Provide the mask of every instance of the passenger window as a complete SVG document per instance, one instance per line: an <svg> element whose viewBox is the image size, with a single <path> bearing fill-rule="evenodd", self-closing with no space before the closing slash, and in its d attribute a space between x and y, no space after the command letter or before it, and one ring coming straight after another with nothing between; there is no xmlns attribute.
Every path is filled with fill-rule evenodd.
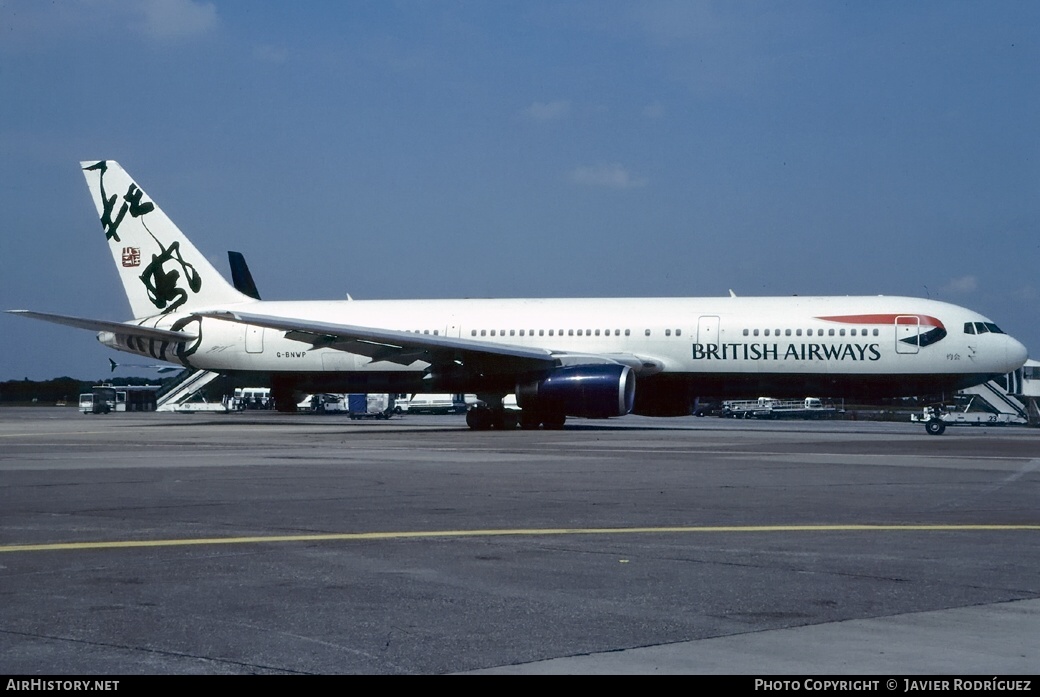
<svg viewBox="0 0 1040 697"><path fill-rule="evenodd" d="M802 336L802 329L797 329L796 332L796 336Z"/></svg>
<svg viewBox="0 0 1040 697"><path fill-rule="evenodd" d="M515 330L509 330L509 335L511 336L515 336Z"/></svg>
<svg viewBox="0 0 1040 697"><path fill-rule="evenodd" d="M841 336L845 336L846 332L847 331L843 328L839 330L839 335Z"/></svg>
<svg viewBox="0 0 1040 697"><path fill-rule="evenodd" d="M486 336L486 330L482 329L481 331L480 329L480 336Z"/></svg>
<svg viewBox="0 0 1040 697"><path fill-rule="evenodd" d="M879 329L875 328L874 330L873 328L873 336L879 336Z"/></svg>
<svg viewBox="0 0 1040 697"><path fill-rule="evenodd" d="M496 330L491 330L490 336L494 336L496 335Z"/></svg>
<svg viewBox="0 0 1040 697"><path fill-rule="evenodd" d="M676 333L675 331L676 336L681 336L681 329L676 329Z"/></svg>
<svg viewBox="0 0 1040 697"><path fill-rule="evenodd" d="M666 329L665 332L665 336L671 336L671 331L670 329Z"/></svg>
<svg viewBox="0 0 1040 697"><path fill-rule="evenodd" d="M828 335L833 337L835 335L835 331L833 328L828 330Z"/></svg>
<svg viewBox="0 0 1040 697"><path fill-rule="evenodd" d="M759 329L754 329L753 331L753 335L757 337L758 335L759 337Z"/></svg>
<svg viewBox="0 0 1040 697"><path fill-rule="evenodd" d="M651 331L650 329L646 329L645 332L645 336L649 337L650 335L651 337Z"/></svg>
<svg viewBox="0 0 1040 697"><path fill-rule="evenodd" d="M770 336L770 329L765 329L764 332L764 336Z"/></svg>
<svg viewBox="0 0 1040 697"><path fill-rule="evenodd" d="M626 329L625 332L625 336L630 336L630 329Z"/></svg>
<svg viewBox="0 0 1040 697"><path fill-rule="evenodd" d="M475 330L471 330L471 336L477 336L477 330L473 329Z"/></svg>
<svg viewBox="0 0 1040 697"><path fill-rule="evenodd" d="M569 330L568 331L568 336L572 336L574 335L574 331L575 330L571 329Z"/></svg>
<svg viewBox="0 0 1040 697"><path fill-rule="evenodd" d="M792 335L792 330L788 329L786 329L785 332L785 336L789 336L788 337Z"/></svg>
<svg viewBox="0 0 1040 697"><path fill-rule="evenodd" d="M744 330L743 328L743 336L749 336L749 329L745 328Z"/></svg>
<svg viewBox="0 0 1040 697"><path fill-rule="evenodd" d="M600 336L600 330L598 329L596 330L595 331L595 336Z"/></svg>

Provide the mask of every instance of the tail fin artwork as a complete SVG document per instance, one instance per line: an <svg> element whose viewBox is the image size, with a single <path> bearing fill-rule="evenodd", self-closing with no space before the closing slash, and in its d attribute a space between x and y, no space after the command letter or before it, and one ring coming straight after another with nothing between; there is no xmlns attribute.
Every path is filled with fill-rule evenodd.
<svg viewBox="0 0 1040 697"><path fill-rule="evenodd" d="M180 230L114 160L80 162L135 319L214 305L245 302L253 300L235 289L221 276Z"/></svg>

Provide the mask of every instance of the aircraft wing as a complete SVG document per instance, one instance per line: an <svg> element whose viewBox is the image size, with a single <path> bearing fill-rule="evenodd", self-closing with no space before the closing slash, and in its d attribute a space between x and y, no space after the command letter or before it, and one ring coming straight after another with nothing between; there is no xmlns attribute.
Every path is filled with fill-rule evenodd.
<svg viewBox="0 0 1040 697"><path fill-rule="evenodd" d="M561 364L553 351L544 349L353 325L346 325L234 311L205 311L196 313L200 316L265 327L286 332L287 338L311 344L315 348L332 348L370 357L373 362L384 361L405 365L418 361L442 365L450 364L486 372L529 371L545 370Z"/></svg>
<svg viewBox="0 0 1040 697"><path fill-rule="evenodd" d="M196 315L284 331L287 338L311 344L315 348L331 348L369 357L374 362L383 360L407 366L416 361L489 373L541 371L560 366L614 363L629 365L638 375L647 376L661 372L665 367L661 360L651 357L617 353L601 354L580 354L491 342L352 325L345 325L235 311L205 311Z"/></svg>
<svg viewBox="0 0 1040 697"><path fill-rule="evenodd" d="M196 335L183 332L166 330L111 321L91 319L21 310L8 310L9 313L73 327L100 332L106 332L145 339L172 342L184 342L196 339Z"/></svg>

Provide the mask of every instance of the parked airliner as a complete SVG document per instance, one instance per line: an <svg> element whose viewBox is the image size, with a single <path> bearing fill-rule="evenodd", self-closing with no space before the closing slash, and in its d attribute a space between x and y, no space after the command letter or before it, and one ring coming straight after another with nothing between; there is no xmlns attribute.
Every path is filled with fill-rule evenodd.
<svg viewBox="0 0 1040 697"><path fill-rule="evenodd" d="M516 426L501 401L508 394L516 394L521 428L562 428L567 416L610 417L631 413L659 416L689 415L695 397L819 396L857 398L894 397L944 393L975 385L1020 368L1027 358L1026 348L979 313L947 303L910 297L735 297L679 298L263 301L242 293L229 284L117 162L109 160L80 163L135 319L121 323L18 310L22 315L96 331L100 342L115 349L202 370L241 375L270 384L278 407L295 406L294 392L476 393L485 404L469 411L466 422L475 430Z"/></svg>

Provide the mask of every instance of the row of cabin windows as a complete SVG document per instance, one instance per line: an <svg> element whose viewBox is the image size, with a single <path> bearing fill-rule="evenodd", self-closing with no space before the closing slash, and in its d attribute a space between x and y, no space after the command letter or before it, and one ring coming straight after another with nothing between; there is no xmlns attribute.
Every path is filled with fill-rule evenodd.
<svg viewBox="0 0 1040 697"><path fill-rule="evenodd" d="M471 329L471 336L489 336L571 336L622 336L631 336L631 329L609 329L605 330L593 329L547 330L543 329L537 330L532 329L526 330L521 329L501 330ZM439 330L403 330L409 333L439 335ZM673 336L673 329L664 329L665 336ZM682 336L682 329L674 329L674 336ZM645 336L651 336L653 332L649 329L645 329Z"/></svg>
<svg viewBox="0 0 1040 697"><path fill-rule="evenodd" d="M612 336L631 335L631 329L595 330L589 329L549 330L541 329L537 331L537 336L555 336L558 330L558 336ZM536 336L536 329L527 330L500 330L472 329L471 336L490 336ZM965 323L965 332L969 334L994 333L1003 333L994 323ZM823 336L846 336L846 328L832 329L805 329L805 336ZM803 329L773 330L765 329L761 331L763 336L803 336ZM849 330L849 336L880 336L877 327L872 330L853 328ZM439 335L439 330L404 330L410 333ZM665 336L682 336L682 329L664 329ZM760 336L760 329L743 329L743 336ZM649 337L653 332L647 328L644 333Z"/></svg>
<svg viewBox="0 0 1040 697"><path fill-rule="evenodd" d="M846 336L846 328L837 329L831 328L829 329L808 329L804 332L806 336ZM762 331L764 336L771 336L771 331L773 336L803 336L803 329L787 329L783 330L777 329L774 330L766 329ZM852 328L848 330L850 336L879 336L879 329L875 328L871 330L864 328L862 329ZM761 330L757 329L743 329L743 336L759 336Z"/></svg>
<svg viewBox="0 0 1040 697"><path fill-rule="evenodd" d="M541 329L537 331L533 329L525 330L521 329L501 330L471 329L471 336L496 336L566 336L622 336L631 336L631 329L609 329L605 330L595 329L571 329L567 330ZM649 328L645 335L650 336Z"/></svg>

